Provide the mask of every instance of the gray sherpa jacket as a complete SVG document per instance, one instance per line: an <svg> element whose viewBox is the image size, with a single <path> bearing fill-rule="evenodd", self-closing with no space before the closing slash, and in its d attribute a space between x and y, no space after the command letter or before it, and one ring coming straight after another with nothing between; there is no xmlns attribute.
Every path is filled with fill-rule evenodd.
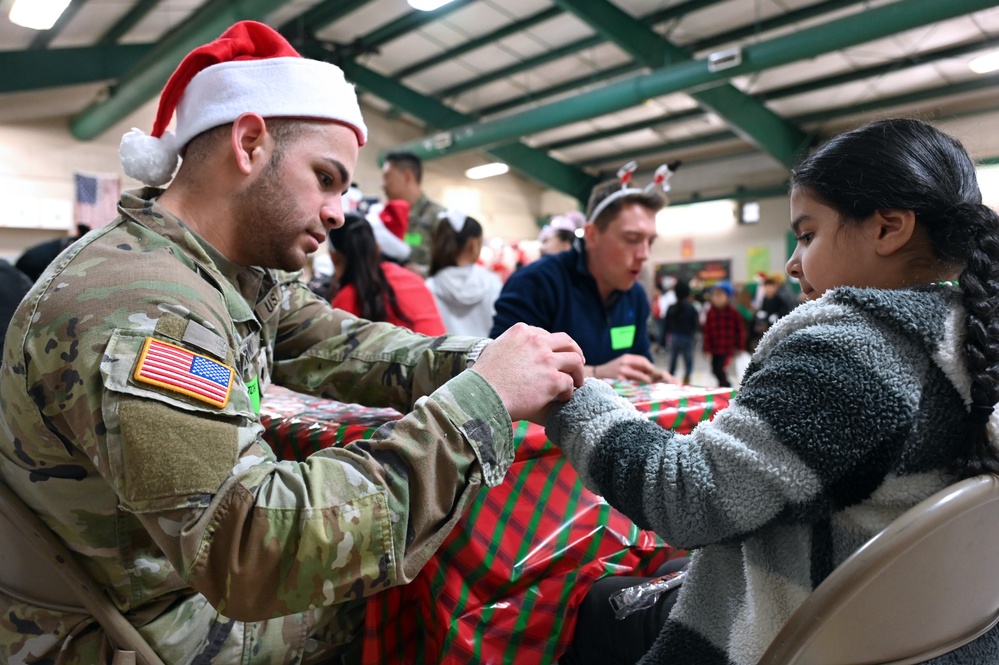
<svg viewBox="0 0 999 665"><path fill-rule="evenodd" d="M688 575L664 630L642 662L675 665L754 665L794 609L840 562L907 509L956 480L944 470L963 438L970 382L962 356L964 313L957 289L937 286L892 291L842 288L801 306L777 322L761 341L745 375L738 397L722 412L687 435L677 435L650 422L603 382L590 380L565 404L555 408L547 421L547 434L564 452L588 488L674 546L695 550ZM933 663L999 664L999 632L994 631Z"/></svg>

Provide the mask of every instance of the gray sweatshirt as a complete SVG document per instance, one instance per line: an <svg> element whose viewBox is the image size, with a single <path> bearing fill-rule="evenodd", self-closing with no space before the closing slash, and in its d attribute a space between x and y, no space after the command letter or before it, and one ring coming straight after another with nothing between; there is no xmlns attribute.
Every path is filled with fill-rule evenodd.
<svg viewBox="0 0 999 665"><path fill-rule="evenodd" d="M677 435L652 423L602 382L589 380L567 404L554 408L547 423L548 436L562 449L586 485L641 526L655 531L673 546L695 550L689 574L662 634L641 663L754 665L795 608L842 561L906 510L957 480L945 470L964 438L970 381L963 359L964 311L956 288L935 286L892 291L842 288L801 306L777 322L762 339L732 405L687 435ZM994 631L933 663L999 663L999 632ZM999 429L992 418L993 444Z"/></svg>

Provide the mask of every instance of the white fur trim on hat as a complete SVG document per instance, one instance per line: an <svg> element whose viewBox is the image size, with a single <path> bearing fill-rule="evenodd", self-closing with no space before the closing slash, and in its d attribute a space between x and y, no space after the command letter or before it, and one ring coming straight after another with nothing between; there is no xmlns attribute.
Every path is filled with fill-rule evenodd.
<svg viewBox="0 0 999 665"><path fill-rule="evenodd" d="M367 130L362 117L354 87L346 81L343 72L334 64L298 57L276 57L266 59L229 61L209 66L195 75L186 87L177 108L175 137L166 131L160 140L134 128L123 137L120 150L123 169L127 175L149 185L159 186L167 183L176 169L180 150L194 137L205 131L234 121L243 113L256 113L264 117L310 118L336 121L352 129L361 146L367 141Z"/></svg>
<svg viewBox="0 0 999 665"><path fill-rule="evenodd" d="M256 113L264 117L316 118L338 121L354 130L361 145L367 141L367 130L362 118L354 87L346 81L342 70L332 64L310 59L294 57L279 57L266 59L224 62L209 67L196 74L187 87L177 109L176 135L180 147L202 132L233 121L245 113Z"/></svg>

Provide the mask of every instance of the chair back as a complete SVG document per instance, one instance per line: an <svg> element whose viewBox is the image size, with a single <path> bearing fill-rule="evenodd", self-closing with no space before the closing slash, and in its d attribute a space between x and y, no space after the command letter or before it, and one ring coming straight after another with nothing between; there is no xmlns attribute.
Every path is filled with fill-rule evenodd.
<svg viewBox="0 0 999 665"><path fill-rule="evenodd" d="M962 480L915 505L836 568L792 615L760 660L758 665L906 665L923 662L953 650L981 636L999 623L999 571L993 566L999 549L999 477L984 475Z"/></svg>
<svg viewBox="0 0 999 665"><path fill-rule="evenodd" d="M27 604L52 610L93 616L105 630L115 647L114 663L138 662L143 665L163 665L162 660L81 566L71 551L5 483L0 482L0 591L14 599Z"/></svg>

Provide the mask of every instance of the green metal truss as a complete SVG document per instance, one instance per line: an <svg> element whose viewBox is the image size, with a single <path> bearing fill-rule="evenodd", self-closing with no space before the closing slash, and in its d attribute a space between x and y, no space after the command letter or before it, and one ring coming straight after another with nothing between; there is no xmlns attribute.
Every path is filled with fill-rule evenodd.
<svg viewBox="0 0 999 665"><path fill-rule="evenodd" d="M360 88L396 105L431 126L442 128L458 126L469 121L469 117L418 93L398 82L362 66L352 59L337 62L344 70L347 77ZM521 173L542 184L584 201L597 181L594 177L574 167L565 164L539 151L520 143L511 143L503 146L497 146L486 152L505 162ZM300 46L301 52L308 57L323 60L330 60L332 54L312 42Z"/></svg>
<svg viewBox="0 0 999 665"><path fill-rule="evenodd" d="M634 106L654 97L694 89L703 92L706 88L725 83L735 76L757 72L844 48L931 23L994 7L994 0L905 0L877 7L743 48L741 52L741 63L721 71L711 71L707 60L689 61L669 66L652 73L631 78L575 97L570 104L552 103L496 120L460 127L452 131L448 142L427 143L419 139L398 148L412 150L424 158L430 159L471 149L491 146L574 122L588 119Z"/></svg>
<svg viewBox="0 0 999 665"><path fill-rule="evenodd" d="M711 110L725 121L738 134L786 166L791 166L800 152L810 144L810 138L797 127L781 118L763 104L729 84L725 84L710 89L690 93L698 104ZM635 19L605 0L555 0L564 9L571 12L635 57L646 66L656 69L673 64L691 61L687 53L656 33L644 23Z"/></svg>

